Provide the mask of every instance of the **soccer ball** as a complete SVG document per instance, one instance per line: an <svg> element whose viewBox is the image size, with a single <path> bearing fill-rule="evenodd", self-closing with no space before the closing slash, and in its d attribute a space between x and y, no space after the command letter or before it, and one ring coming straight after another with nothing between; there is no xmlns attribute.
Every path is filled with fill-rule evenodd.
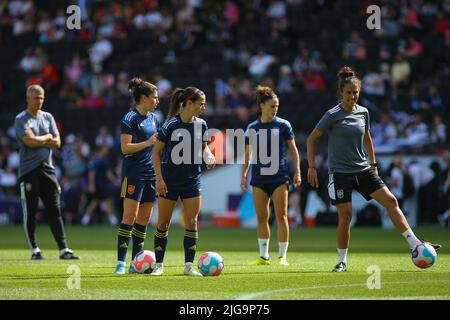
<svg viewBox="0 0 450 320"><path fill-rule="evenodd" d="M205 276L216 276L220 275L224 267L224 264L223 259L218 253L214 252L204 252L200 257L197 265L200 272Z"/></svg>
<svg viewBox="0 0 450 320"><path fill-rule="evenodd" d="M133 260L133 264L135 269L138 273L150 273L153 271L155 264L156 261L154 252L147 250L146 250L138 252Z"/></svg>
<svg viewBox="0 0 450 320"><path fill-rule="evenodd" d="M437 255L435 250L430 244L426 243L422 243L422 244L417 245L411 253L413 263L418 267L421 268L428 268L432 266L435 262L437 259Z"/></svg>

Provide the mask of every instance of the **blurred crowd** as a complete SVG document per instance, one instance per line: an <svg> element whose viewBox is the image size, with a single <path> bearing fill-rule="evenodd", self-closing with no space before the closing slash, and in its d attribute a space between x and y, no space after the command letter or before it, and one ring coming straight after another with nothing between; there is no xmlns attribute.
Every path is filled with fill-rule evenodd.
<svg viewBox="0 0 450 320"><path fill-rule="evenodd" d="M159 116L164 119L171 90L179 86L195 85L206 92L208 108L205 116L209 126L221 129L243 127L259 114L254 97L255 84L272 86L280 96L280 116L289 119L297 133L300 151L305 152L305 138L325 111L336 104L335 73L340 66L347 64L356 69L363 85L359 103L369 108L376 151L381 154L424 154L440 155L449 148L450 54L450 2L446 0L433 1L421 0L362 1L358 0L232 0L223 1L205 0L112 0L45 1L41 0L0 0L0 45L2 49L0 60L1 187L3 196L11 194L18 158L12 125L14 117L24 106L24 90L27 85L38 83L46 89L45 108L54 114L63 138L63 147L55 156L64 190L70 190L65 200L66 210L81 220L90 204L99 202L96 209L110 211L111 204L88 196L94 188L89 182L90 163L102 153L97 149L108 145L108 174L103 173L112 193L117 186L110 175L119 176L120 160L117 125L121 115L131 105L127 84L131 77L139 76L157 84L161 100ZM66 7L77 4L81 10L81 30L69 30L66 26ZM366 27L366 8L373 3L381 8L381 29L371 30ZM73 124L73 118L81 113L89 121ZM109 110L103 118L88 111ZM325 153L325 139L321 140L319 151Z"/></svg>

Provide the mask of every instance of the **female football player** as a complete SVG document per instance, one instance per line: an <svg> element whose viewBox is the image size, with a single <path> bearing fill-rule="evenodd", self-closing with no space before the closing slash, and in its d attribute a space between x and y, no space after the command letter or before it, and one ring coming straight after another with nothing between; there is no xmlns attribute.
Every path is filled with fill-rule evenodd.
<svg viewBox="0 0 450 320"><path fill-rule="evenodd" d="M185 263L184 274L190 276L201 276L201 273L194 269L193 264L198 240L197 221L201 206L201 196L200 177L202 165L204 158L208 169L215 166L215 159L207 145L208 139L206 138L207 124L203 119L197 118L206 110L206 97L202 91L194 87L188 87L184 89L177 88L172 94L169 105L169 113L165 122L159 131L153 154L153 158L156 177L156 189L159 196L158 205L158 219L154 242L154 248L156 259L156 265L151 275L158 276L163 274L164 269L163 264L168 238L168 232L174 207L180 197L184 208L184 222L185 230L184 243Z"/></svg>
<svg viewBox="0 0 450 320"><path fill-rule="evenodd" d="M126 256L130 239L131 237L133 241L131 261L137 253L143 249L147 226L152 214L154 202L156 198L155 177L152 161L152 153L159 125L157 117L153 112L159 104L157 87L139 78L133 78L129 83L128 87L134 98L135 106L121 119L121 133L120 138L121 150L124 155L122 167L122 179L121 196L123 200L123 216L118 232L117 250L118 254L118 260L115 273L120 274L125 274ZM131 262L129 272L135 272Z"/></svg>
<svg viewBox="0 0 450 320"><path fill-rule="evenodd" d="M307 141L308 171L308 182L314 187L318 188L318 180L315 163L315 143L324 132L328 132L328 156L329 176L328 191L331 202L337 207L338 215L337 247L338 255L338 262L332 271L337 272L347 271L347 255L350 237L350 224L352 217L352 191L356 190L368 200L372 198L386 208L392 222L409 243L411 249L423 242L414 235L395 197L389 190L378 175L376 159L370 131L370 122L368 109L357 104L362 82L357 78L353 69L349 67L342 67L338 73L338 105L326 112L309 136ZM441 245L433 245L438 250Z"/></svg>
<svg viewBox="0 0 450 320"><path fill-rule="evenodd" d="M258 226L257 233L260 252L260 257L250 264L257 265L269 265L269 241L270 237L269 216L269 203L272 198L278 229L279 252L278 264L287 266L286 256L289 238L288 209L288 187L290 178L287 157L287 149L289 149L293 157L294 172L293 183L294 187L299 187L301 182L299 154L295 143L294 134L291 125L288 121L276 116L279 106L278 98L271 88L258 86L256 90L256 101L261 110L261 115L257 120L249 124L246 131L246 146L240 187L244 193L247 189L247 178L250 165L250 160L253 154L255 161L252 160L250 184L252 188L253 200L257 215ZM270 161L260 158L266 154L262 150L270 150Z"/></svg>

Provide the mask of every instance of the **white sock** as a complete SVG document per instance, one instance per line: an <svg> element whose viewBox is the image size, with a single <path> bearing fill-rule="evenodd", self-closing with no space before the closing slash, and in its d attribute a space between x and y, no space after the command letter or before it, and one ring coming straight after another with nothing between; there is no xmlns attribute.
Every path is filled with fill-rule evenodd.
<svg viewBox="0 0 450 320"><path fill-rule="evenodd" d="M347 258L348 248L341 249L337 248L338 254L338 263L343 262L347 264Z"/></svg>
<svg viewBox="0 0 450 320"><path fill-rule="evenodd" d="M61 250L60 251L60 255L61 255L67 252L73 253L72 250L68 249L70 248L65 248Z"/></svg>
<svg viewBox="0 0 450 320"><path fill-rule="evenodd" d="M32 254L35 254L40 252L42 251L38 248L40 247L35 247L37 248L32 249Z"/></svg>
<svg viewBox="0 0 450 320"><path fill-rule="evenodd" d="M286 255L288 247L289 242L279 242L279 257L280 257L284 260L286 260Z"/></svg>
<svg viewBox="0 0 450 320"><path fill-rule="evenodd" d="M185 268L188 269L188 268L192 268L193 264L192 262L186 262L185 264Z"/></svg>
<svg viewBox="0 0 450 320"><path fill-rule="evenodd" d="M124 261L119 261L116 263L124 266L126 266L126 262Z"/></svg>
<svg viewBox="0 0 450 320"><path fill-rule="evenodd" d="M163 266L163 263L155 263L155 267L160 268L164 267Z"/></svg>
<svg viewBox="0 0 450 320"><path fill-rule="evenodd" d="M409 244L411 249L416 248L414 247L422 243L415 235L413 231L409 228L404 232L402 233L403 237L407 240Z"/></svg>
<svg viewBox="0 0 450 320"><path fill-rule="evenodd" d="M264 239L258 238L259 247L260 251L260 256L265 259L268 260L269 258L269 239Z"/></svg>

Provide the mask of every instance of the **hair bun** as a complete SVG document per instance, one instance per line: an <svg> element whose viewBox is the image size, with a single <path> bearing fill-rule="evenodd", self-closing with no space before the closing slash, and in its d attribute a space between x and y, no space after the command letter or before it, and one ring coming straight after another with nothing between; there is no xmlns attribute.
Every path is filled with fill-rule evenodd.
<svg viewBox="0 0 450 320"><path fill-rule="evenodd" d="M137 88L142 85L143 81L141 78L135 77L131 79L128 84L128 89L131 93L132 92Z"/></svg>
<svg viewBox="0 0 450 320"><path fill-rule="evenodd" d="M340 68L337 75L340 79L344 79L350 77L355 77L356 75L355 71L351 68L347 66L343 66L345 67Z"/></svg>

